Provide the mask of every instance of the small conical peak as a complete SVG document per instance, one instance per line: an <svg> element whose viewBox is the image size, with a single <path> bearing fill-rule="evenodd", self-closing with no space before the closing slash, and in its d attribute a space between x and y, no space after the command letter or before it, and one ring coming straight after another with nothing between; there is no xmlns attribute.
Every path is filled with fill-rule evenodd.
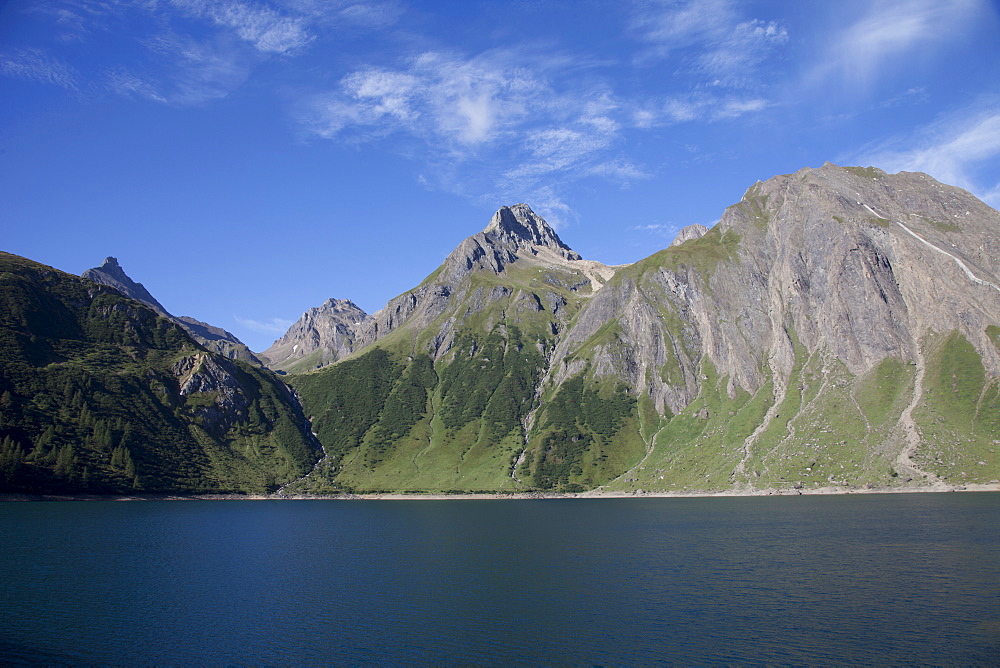
<svg viewBox="0 0 1000 668"><path fill-rule="evenodd" d="M689 240L697 239L703 236L707 233L709 228L701 224L695 223L682 228L677 234L670 246L677 246Z"/></svg>
<svg viewBox="0 0 1000 668"><path fill-rule="evenodd" d="M115 257L109 256L104 259L104 262L96 269L120 280L131 280L124 271Z"/></svg>
<svg viewBox="0 0 1000 668"><path fill-rule="evenodd" d="M504 240L511 241L518 246L526 245L552 248L564 255L573 255L567 259L579 259L579 256L563 243L554 230L542 217L533 212L528 205L521 203L510 206L503 206L496 212L487 226L482 233L488 236L494 236Z"/></svg>
<svg viewBox="0 0 1000 668"><path fill-rule="evenodd" d="M321 305L320 310L333 311L339 313L347 312L363 318L368 316L364 310L348 299L329 298Z"/></svg>
<svg viewBox="0 0 1000 668"><path fill-rule="evenodd" d="M100 284L107 285L114 288L126 296L144 303L166 316L172 317L141 283L136 282L126 274L115 257L108 256L99 267L89 269L83 272L81 276Z"/></svg>

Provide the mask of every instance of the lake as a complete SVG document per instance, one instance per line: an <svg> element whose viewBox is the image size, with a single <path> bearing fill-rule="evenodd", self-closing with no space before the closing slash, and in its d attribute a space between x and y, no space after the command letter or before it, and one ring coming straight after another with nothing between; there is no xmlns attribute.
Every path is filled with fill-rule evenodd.
<svg viewBox="0 0 1000 668"><path fill-rule="evenodd" d="M0 503L0 663L93 664L630 664L996 664L1000 657L1000 493L694 498L405 501L113 501Z"/></svg>

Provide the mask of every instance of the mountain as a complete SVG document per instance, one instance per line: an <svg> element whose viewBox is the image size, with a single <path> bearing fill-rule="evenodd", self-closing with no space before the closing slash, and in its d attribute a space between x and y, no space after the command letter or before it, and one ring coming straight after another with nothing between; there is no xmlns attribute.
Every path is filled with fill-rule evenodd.
<svg viewBox="0 0 1000 668"><path fill-rule="evenodd" d="M417 287L393 299L355 330L353 355L316 372L288 377L299 393L329 456L305 486L316 491L394 489L524 489L524 485L510 474L525 450L525 422L538 405L537 390L557 341L582 305L614 275L616 268L583 259L565 245L543 219L524 204L500 208L483 231L466 239ZM624 450L640 456L644 448L640 443ZM614 454L612 462L633 455Z"/></svg>
<svg viewBox="0 0 1000 668"><path fill-rule="evenodd" d="M269 368L280 371L305 371L323 366L347 356L352 352L358 332L370 319L368 315L351 301L331 298L319 307L309 309L290 328L285 334L259 355L266 361Z"/></svg>
<svg viewBox="0 0 1000 668"><path fill-rule="evenodd" d="M83 271L82 278L114 288L125 296L145 304L161 315L175 322L197 341L209 350L233 359L238 359L262 366L263 362L252 353L249 348L230 332L187 316L174 317L155 299L141 283L134 282L124 271L115 257L107 257L100 267L93 268Z"/></svg>
<svg viewBox="0 0 1000 668"><path fill-rule="evenodd" d="M82 273L81 277L116 289L123 295L131 299L144 303L162 316L172 318L165 308L154 298L142 284L134 281L126 274L116 258L108 256L99 267L88 269Z"/></svg>
<svg viewBox="0 0 1000 668"><path fill-rule="evenodd" d="M826 165L757 183L710 228L686 227L672 246L630 266L612 267L581 259L525 204L501 208L483 231L463 241L427 279L373 315L348 327L350 344L326 356L335 362L314 372L290 376L328 456L298 488L304 491L581 490L601 486L614 490L758 490L830 486L928 486L995 482L1000 476L1000 266L1000 215L968 193L920 174Z"/></svg>
<svg viewBox="0 0 1000 668"><path fill-rule="evenodd" d="M322 453L293 393L269 371L204 349L180 325L143 303L124 296L122 291L15 256L0 252L0 488L4 491L75 493L191 492L268 492L307 473ZM136 291L135 285L117 278L123 287Z"/></svg>
<svg viewBox="0 0 1000 668"><path fill-rule="evenodd" d="M295 391L268 370L234 358L229 334L189 318L173 318L111 258L81 279L6 253L0 261L0 489L39 492L294 492L613 491L765 492L823 488L939 489L999 483L1000 460L1000 214L964 191L922 175L828 164L756 183L709 229L695 224L683 229L669 247L631 265L609 266L582 258L524 203L499 209L482 231L464 240L426 279L370 316L349 301L332 299L309 311L263 355Z"/></svg>

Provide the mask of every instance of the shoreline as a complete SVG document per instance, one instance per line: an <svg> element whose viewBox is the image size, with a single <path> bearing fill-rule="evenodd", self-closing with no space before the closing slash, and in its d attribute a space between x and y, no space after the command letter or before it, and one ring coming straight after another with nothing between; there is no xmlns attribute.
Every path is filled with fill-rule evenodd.
<svg viewBox="0 0 1000 668"><path fill-rule="evenodd" d="M512 500L574 499L698 498L833 495L853 495L966 492L1000 492L1000 483L970 483L963 485L937 485L902 487L837 487L803 488L697 491L670 492L637 490L620 492L599 489L578 493L536 492L503 492L456 494L420 493L377 493L363 494L347 493L335 495L223 494L179 494L91 495L0 493L0 502L57 501L194 501L198 500L227 501L310 501L314 500L353 501L381 501Z"/></svg>

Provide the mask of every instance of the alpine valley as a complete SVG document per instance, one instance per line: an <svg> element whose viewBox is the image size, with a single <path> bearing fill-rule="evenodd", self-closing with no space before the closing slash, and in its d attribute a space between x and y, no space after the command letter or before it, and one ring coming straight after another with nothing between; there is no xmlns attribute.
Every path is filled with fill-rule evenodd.
<svg viewBox="0 0 1000 668"><path fill-rule="evenodd" d="M920 174L826 164L753 184L713 227L686 227L669 247L631 265L609 266L579 257L524 203L499 209L482 232L465 239L422 283L369 316L349 300L332 299L308 312L268 349L255 355L227 331L168 313L111 258L79 278L7 253L0 256L0 439L0 484L4 491L83 493L270 493L301 495L386 492L423 493L610 492L755 493L833 489L949 489L999 484L1000 455L1000 214L965 191Z"/></svg>

